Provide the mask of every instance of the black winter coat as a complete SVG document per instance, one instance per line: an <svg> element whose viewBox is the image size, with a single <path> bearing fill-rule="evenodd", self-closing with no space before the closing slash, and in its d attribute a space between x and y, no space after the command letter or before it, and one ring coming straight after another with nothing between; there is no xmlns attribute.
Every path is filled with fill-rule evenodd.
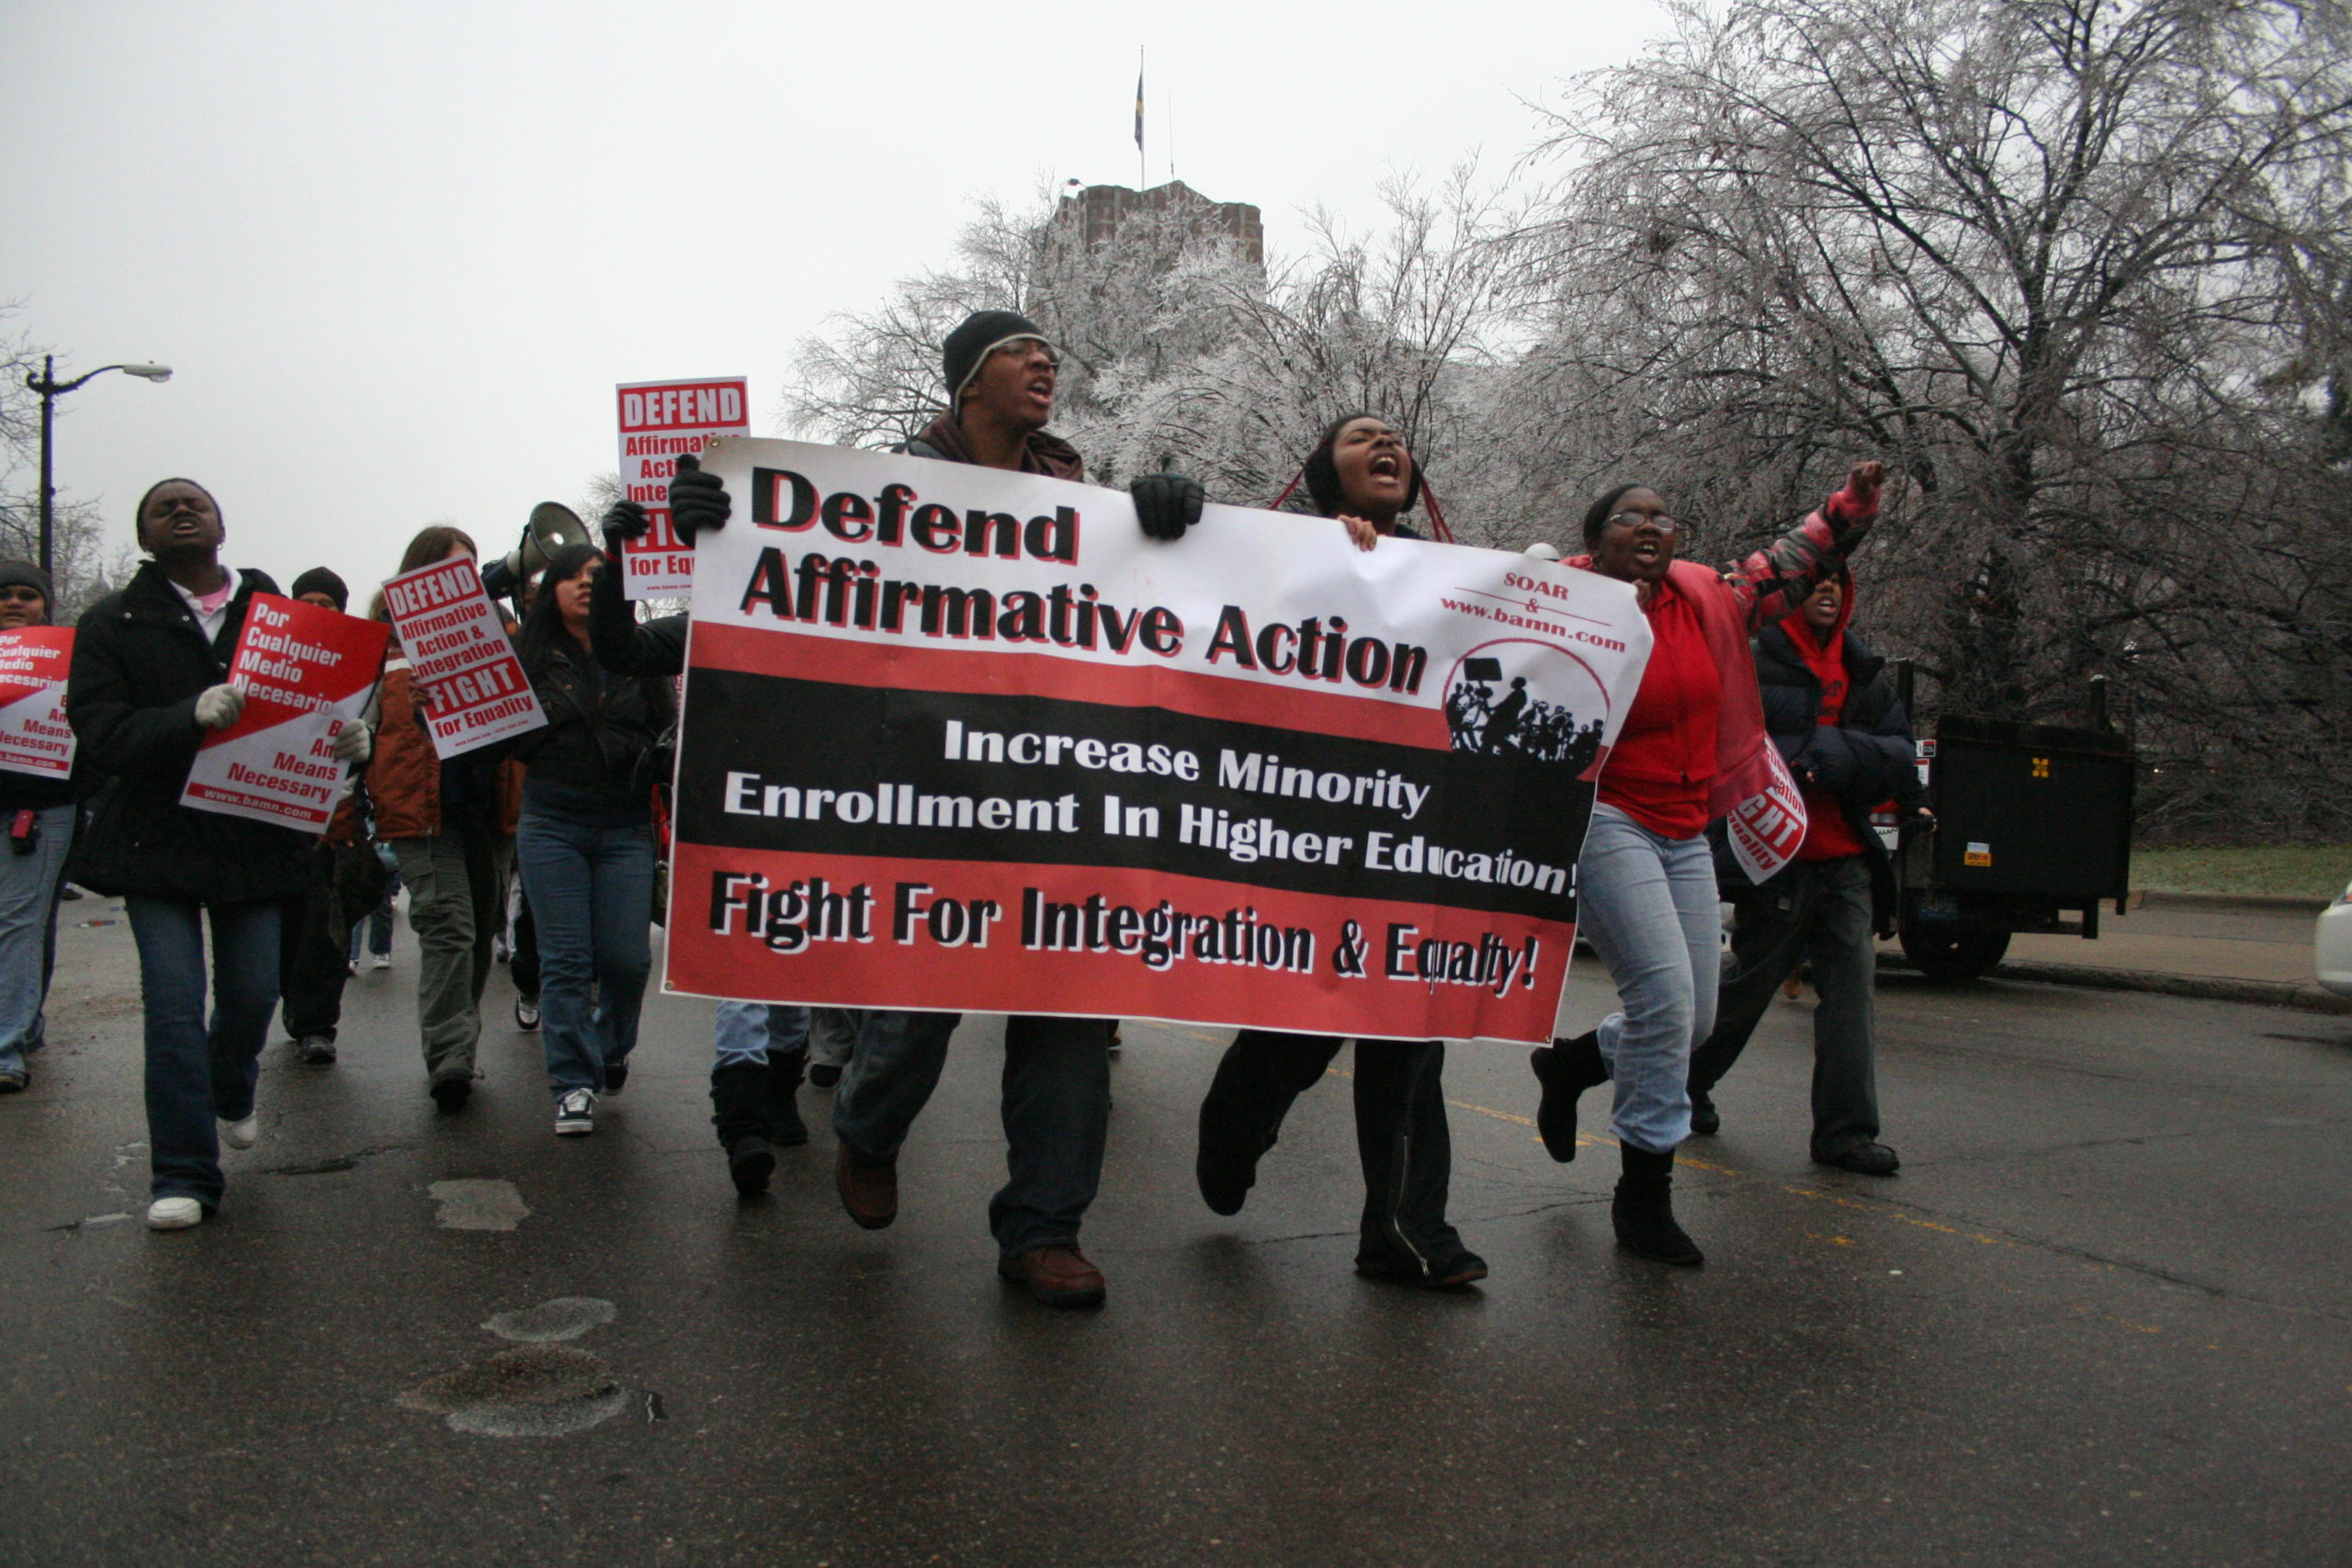
<svg viewBox="0 0 2352 1568"><path fill-rule="evenodd" d="M675 719L670 680L615 676L602 672L589 652L566 638L526 667L549 723L519 738L512 750L530 769L525 784L526 803L536 783L574 794L648 804L658 763L648 761Z"/></svg>
<svg viewBox="0 0 2352 1568"><path fill-rule="evenodd" d="M1799 780L1838 797L1871 863L1876 917L1882 931L1891 929L1897 898L1890 859L1869 818L1877 807L1892 797L1905 814L1923 802L1910 721L1885 671L1885 660L1846 632L1841 648L1849 693L1837 727L1820 725L1821 682L1778 623L1764 627L1752 643L1768 734ZM1750 886L1726 852L1718 856L1718 866L1733 865L1724 885L1736 890Z"/></svg>
<svg viewBox="0 0 2352 1568"><path fill-rule="evenodd" d="M221 905L301 897L309 885L313 836L286 827L180 807L177 802L204 733L194 718L196 697L224 680L254 593L279 592L261 571L243 570L218 637L208 643L195 616L157 563L145 561L124 588L94 604L78 622L67 692L67 712L78 741L77 768L95 786L89 822L73 848L69 878L107 896L147 896Z"/></svg>

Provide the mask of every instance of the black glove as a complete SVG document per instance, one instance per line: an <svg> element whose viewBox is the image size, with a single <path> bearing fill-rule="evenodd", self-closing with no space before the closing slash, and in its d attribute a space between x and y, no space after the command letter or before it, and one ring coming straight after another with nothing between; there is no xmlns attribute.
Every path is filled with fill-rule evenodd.
<svg viewBox="0 0 2352 1568"><path fill-rule="evenodd" d="M723 528L730 514L731 502L718 478L701 472L697 459L691 455L681 455L675 460L675 471L668 493L673 524L681 541L691 547L700 530Z"/></svg>
<svg viewBox="0 0 2352 1568"><path fill-rule="evenodd" d="M616 502L605 513L601 520L601 530L608 540L628 541L643 537L650 529L650 520L643 507L633 501L623 500Z"/></svg>
<svg viewBox="0 0 2352 1568"><path fill-rule="evenodd" d="M1170 471L1137 477L1129 489L1142 531L1151 538L1171 541L1181 539L1189 526L1199 520L1205 495L1198 480Z"/></svg>

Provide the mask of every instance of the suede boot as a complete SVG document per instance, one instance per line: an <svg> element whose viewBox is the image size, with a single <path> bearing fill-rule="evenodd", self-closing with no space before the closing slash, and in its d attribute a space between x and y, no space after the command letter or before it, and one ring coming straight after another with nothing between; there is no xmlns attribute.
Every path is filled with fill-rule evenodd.
<svg viewBox="0 0 2352 1568"><path fill-rule="evenodd" d="M805 1049L783 1053L771 1052L768 1056L768 1083L767 1137L777 1147L795 1147L806 1145L810 1135L797 1106L797 1093L804 1075L808 1055Z"/></svg>
<svg viewBox="0 0 2352 1568"><path fill-rule="evenodd" d="M1576 1155L1577 1101L1584 1090L1608 1081L1608 1066L1599 1049L1596 1031L1570 1039L1556 1039L1551 1047L1537 1047L1531 1055L1531 1065L1542 1089L1536 1120L1538 1131L1547 1153L1558 1163L1572 1162Z"/></svg>
<svg viewBox="0 0 2352 1568"><path fill-rule="evenodd" d="M771 1072L765 1065L758 1062L735 1062L715 1068L711 1079L713 1122L721 1146L727 1153L730 1177L740 1195L751 1198L765 1190L775 1163L768 1137Z"/></svg>
<svg viewBox="0 0 2352 1568"><path fill-rule="evenodd" d="M1623 1171L1612 1200L1612 1217L1619 1247L1636 1256L1676 1266L1697 1267L1703 1263L1703 1255L1676 1221L1671 1205L1673 1155L1654 1153L1622 1144Z"/></svg>

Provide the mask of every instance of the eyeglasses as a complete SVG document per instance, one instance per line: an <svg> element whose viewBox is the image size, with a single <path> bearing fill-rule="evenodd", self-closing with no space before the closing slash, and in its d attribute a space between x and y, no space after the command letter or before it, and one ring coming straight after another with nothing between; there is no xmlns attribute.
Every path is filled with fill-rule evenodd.
<svg viewBox="0 0 2352 1568"><path fill-rule="evenodd" d="M1019 339L1001 345L992 351L992 355L1004 355L1024 360L1034 352L1042 353L1048 367L1057 368L1061 361L1058 352L1050 345L1038 339Z"/></svg>
<svg viewBox="0 0 2352 1568"><path fill-rule="evenodd" d="M1661 534L1675 534L1684 525L1678 519L1666 515L1627 512L1614 514L1606 519L1607 525L1625 527L1630 530L1646 524Z"/></svg>

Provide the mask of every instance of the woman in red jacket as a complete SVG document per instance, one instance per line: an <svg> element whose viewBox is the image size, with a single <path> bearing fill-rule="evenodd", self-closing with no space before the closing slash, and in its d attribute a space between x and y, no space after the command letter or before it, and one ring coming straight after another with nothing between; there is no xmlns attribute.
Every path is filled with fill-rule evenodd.
<svg viewBox="0 0 2352 1568"><path fill-rule="evenodd" d="M1770 780L1770 757L1748 639L1755 630L1792 612L1822 578L1837 573L1874 519L1884 465L1869 461L1851 469L1846 487L1770 547L1723 571L1675 558L1683 530L1655 489L1629 484L1600 498L1583 521L1587 555L1567 562L1634 585L1655 640L1642 682L1604 766L1578 870L1579 925L1616 983L1622 1008L1589 1032L1535 1050L1532 1062L1542 1090L1537 1128L1555 1161L1575 1157L1577 1098L1584 1089L1614 1079L1613 1131L1623 1159L1611 1213L1620 1247L1660 1261L1695 1267L1704 1257L1672 1216L1670 1188L1674 1149L1690 1132L1687 1074L1692 1044L1711 1032L1720 971L1718 895L1706 827Z"/></svg>

